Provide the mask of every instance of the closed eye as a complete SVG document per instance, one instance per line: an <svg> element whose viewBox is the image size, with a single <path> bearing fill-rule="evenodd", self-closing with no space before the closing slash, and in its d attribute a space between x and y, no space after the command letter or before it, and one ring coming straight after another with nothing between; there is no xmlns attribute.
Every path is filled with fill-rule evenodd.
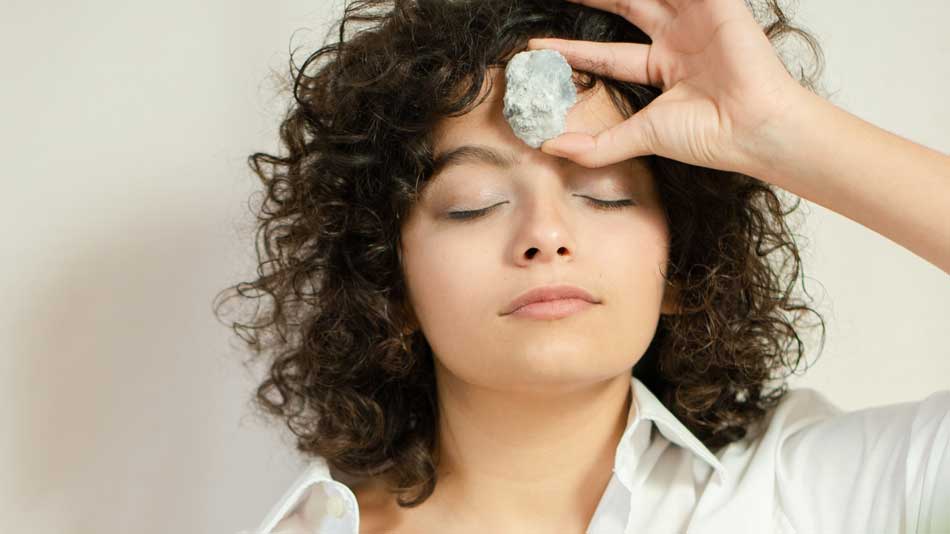
<svg viewBox="0 0 950 534"><path fill-rule="evenodd" d="M581 195L576 195L587 199L591 205L600 210L616 210L635 205L637 204L632 199L608 200L598 199ZM449 219L458 220L469 220L478 218L504 202L502 202L479 210L447 212Z"/></svg>
<svg viewBox="0 0 950 534"><path fill-rule="evenodd" d="M612 210L635 205L635 202L631 199L624 199L609 201L602 200L589 197L583 197L588 199L593 205L601 209Z"/></svg>

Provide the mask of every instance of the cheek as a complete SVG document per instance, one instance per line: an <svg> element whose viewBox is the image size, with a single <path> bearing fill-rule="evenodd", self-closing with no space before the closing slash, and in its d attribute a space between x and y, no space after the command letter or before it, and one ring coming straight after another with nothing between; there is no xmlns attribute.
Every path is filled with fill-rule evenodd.
<svg viewBox="0 0 950 534"><path fill-rule="evenodd" d="M411 303L419 320L430 337L438 336L445 331L456 331L461 324L470 325L475 321L484 321L497 315L499 306L491 300L492 294L485 291L485 287L496 287L498 282L498 252L472 241L460 242L457 238L435 239L430 237L422 245L407 248L404 260Z"/></svg>
<svg viewBox="0 0 950 534"><path fill-rule="evenodd" d="M604 248L597 258L605 265L599 272L598 282L608 304L602 327L603 335L599 338L600 349L604 355L613 355L615 362L634 365L647 348L655 333L661 313L665 283L662 275L668 257L665 227L654 220L640 220L619 232L604 236L600 243Z"/></svg>
<svg viewBox="0 0 950 534"><path fill-rule="evenodd" d="M622 305L626 308L637 308L649 311L660 305L665 284L663 277L668 259L668 234L662 219L653 216L640 219L613 232L605 232L598 243L599 250L597 257L602 266L599 270L605 290L616 298L629 300Z"/></svg>

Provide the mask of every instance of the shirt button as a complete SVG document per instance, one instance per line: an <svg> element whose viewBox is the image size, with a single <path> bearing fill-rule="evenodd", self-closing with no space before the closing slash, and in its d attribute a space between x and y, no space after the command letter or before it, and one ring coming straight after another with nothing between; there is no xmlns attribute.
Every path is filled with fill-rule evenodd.
<svg viewBox="0 0 950 534"><path fill-rule="evenodd" d="M331 495L328 501L328 509L331 514L335 517L339 518L343 516L344 510L344 504L342 500L339 496L334 494L335 495Z"/></svg>

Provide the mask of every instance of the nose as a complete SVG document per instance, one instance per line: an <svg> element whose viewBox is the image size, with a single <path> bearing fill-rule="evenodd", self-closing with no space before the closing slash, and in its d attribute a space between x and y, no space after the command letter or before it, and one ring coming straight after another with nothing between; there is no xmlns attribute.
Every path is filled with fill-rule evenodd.
<svg viewBox="0 0 950 534"><path fill-rule="evenodd" d="M541 262L570 261L574 256L575 243L569 222L564 215L565 211L559 203L548 199L536 201L534 205L528 208L518 222L520 226L514 244L517 262L524 265Z"/></svg>

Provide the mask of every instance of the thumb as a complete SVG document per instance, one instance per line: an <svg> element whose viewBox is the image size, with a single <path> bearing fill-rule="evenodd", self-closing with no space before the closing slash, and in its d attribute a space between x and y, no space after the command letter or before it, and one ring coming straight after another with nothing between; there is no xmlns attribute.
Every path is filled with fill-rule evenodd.
<svg viewBox="0 0 950 534"><path fill-rule="evenodd" d="M642 110L626 120L593 136L577 132L566 132L541 144L541 151L548 154L569 159L585 167L592 168L599 168L630 159L654 153L651 148L654 136L652 127L643 115Z"/></svg>

